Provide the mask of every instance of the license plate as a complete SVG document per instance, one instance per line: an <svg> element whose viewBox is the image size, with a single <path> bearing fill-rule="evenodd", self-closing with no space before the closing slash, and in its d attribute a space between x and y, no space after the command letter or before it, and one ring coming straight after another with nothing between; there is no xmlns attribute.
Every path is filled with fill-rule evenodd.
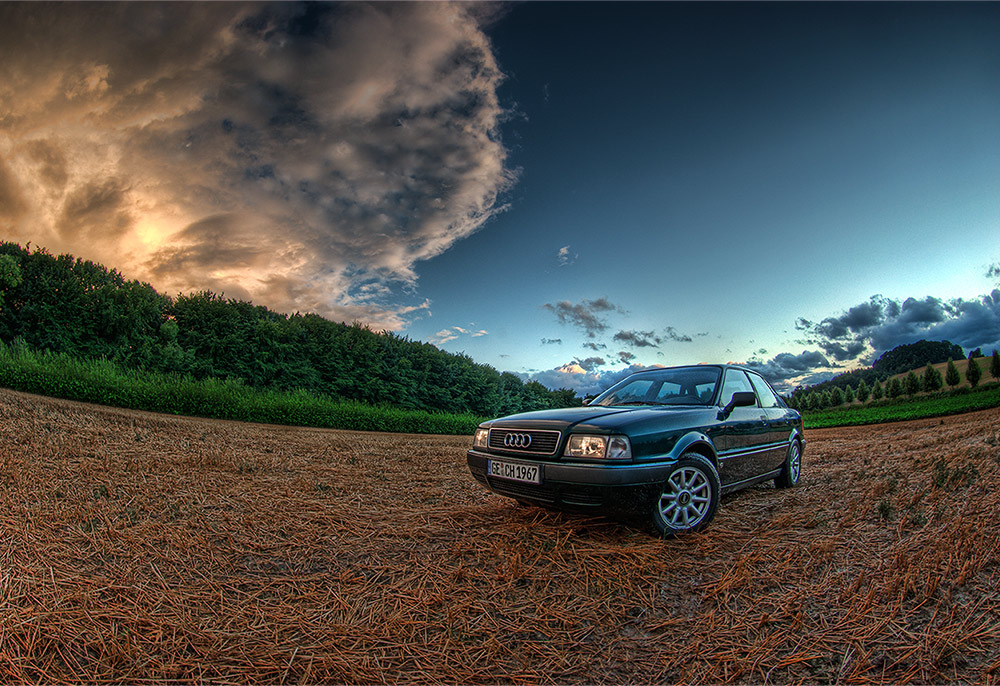
<svg viewBox="0 0 1000 686"><path fill-rule="evenodd" d="M541 471L539 466L535 465L529 465L493 460L489 460L488 475L516 481L538 484L541 484Z"/></svg>

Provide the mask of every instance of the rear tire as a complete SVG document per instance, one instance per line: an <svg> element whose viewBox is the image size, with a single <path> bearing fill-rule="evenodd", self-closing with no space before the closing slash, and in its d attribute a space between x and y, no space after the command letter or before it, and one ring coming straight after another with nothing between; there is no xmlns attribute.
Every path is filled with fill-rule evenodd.
<svg viewBox="0 0 1000 686"><path fill-rule="evenodd" d="M794 486L798 483L801 473L801 446L798 440L793 440L789 447L785 462L782 468L780 475L773 480L777 488L790 488Z"/></svg>
<svg viewBox="0 0 1000 686"><path fill-rule="evenodd" d="M653 524L663 537L673 537L680 534L703 530L713 519L718 507L721 485L717 470L709 460L697 453L685 453L678 461L662 486L652 508Z"/></svg>

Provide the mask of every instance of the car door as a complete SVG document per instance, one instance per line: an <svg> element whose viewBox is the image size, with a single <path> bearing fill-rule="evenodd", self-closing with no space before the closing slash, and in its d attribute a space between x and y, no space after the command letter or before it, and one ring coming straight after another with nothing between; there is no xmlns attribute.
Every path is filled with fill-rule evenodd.
<svg viewBox="0 0 1000 686"><path fill-rule="evenodd" d="M770 449L762 459L761 466L763 472L779 469L783 464L794 424L789 413L781 404L777 396L766 381L759 375L753 372L748 372L748 376L757 393L758 400L767 418Z"/></svg>
<svg viewBox="0 0 1000 686"><path fill-rule="evenodd" d="M718 452L722 485L727 486L751 479L766 471L767 458L765 454L770 448L770 438L767 417L758 400L754 406L734 408L728 416L724 418L714 432L712 437ZM738 369L726 369L719 405L723 409L737 391L757 393L745 372Z"/></svg>

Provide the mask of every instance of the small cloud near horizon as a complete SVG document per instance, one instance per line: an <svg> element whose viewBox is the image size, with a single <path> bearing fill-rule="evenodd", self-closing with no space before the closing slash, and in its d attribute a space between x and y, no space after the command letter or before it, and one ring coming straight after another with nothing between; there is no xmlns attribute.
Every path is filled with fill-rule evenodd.
<svg viewBox="0 0 1000 686"><path fill-rule="evenodd" d="M452 341L464 336L474 338L480 337L488 335L488 330L473 330L457 326L449 328L443 329L427 339L428 342L434 345L440 345L444 343Z"/></svg>

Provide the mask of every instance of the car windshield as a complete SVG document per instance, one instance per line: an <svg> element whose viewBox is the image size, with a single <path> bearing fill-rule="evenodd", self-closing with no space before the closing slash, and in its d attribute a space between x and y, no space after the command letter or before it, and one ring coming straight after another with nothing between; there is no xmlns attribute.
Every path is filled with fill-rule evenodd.
<svg viewBox="0 0 1000 686"><path fill-rule="evenodd" d="M708 405L712 402L720 377L721 369L717 367L700 366L696 367L666 368L661 370L641 372L625 379L595 398L590 405L607 406L638 405Z"/></svg>

